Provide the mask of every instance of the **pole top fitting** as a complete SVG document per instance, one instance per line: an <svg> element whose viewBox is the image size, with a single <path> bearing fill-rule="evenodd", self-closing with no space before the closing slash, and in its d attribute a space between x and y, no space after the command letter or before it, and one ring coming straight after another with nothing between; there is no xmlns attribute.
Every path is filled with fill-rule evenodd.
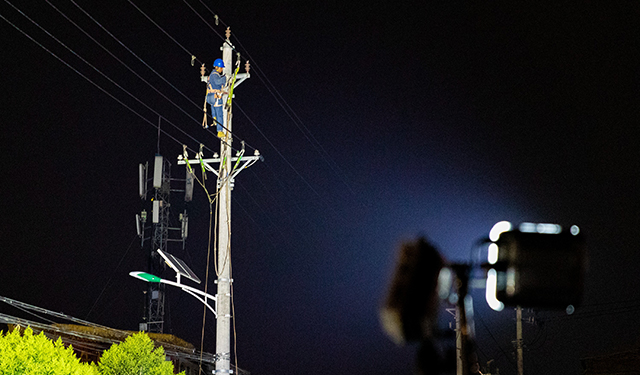
<svg viewBox="0 0 640 375"><path fill-rule="evenodd" d="M226 32L225 30L226 39L229 40L231 34L230 27L227 27Z"/></svg>

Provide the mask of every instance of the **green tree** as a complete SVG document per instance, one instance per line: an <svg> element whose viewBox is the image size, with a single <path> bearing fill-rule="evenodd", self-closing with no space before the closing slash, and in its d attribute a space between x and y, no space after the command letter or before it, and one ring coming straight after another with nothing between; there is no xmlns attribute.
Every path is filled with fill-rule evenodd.
<svg viewBox="0 0 640 375"><path fill-rule="evenodd" d="M0 375L98 375L95 365L80 363L79 359L74 352L72 346L65 347L60 338L54 342L42 333L35 335L30 327L25 328L23 334L17 327L9 333L0 332Z"/></svg>
<svg viewBox="0 0 640 375"><path fill-rule="evenodd" d="M101 375L173 375L173 364L166 360L163 347L158 347L154 349L154 344L147 334L140 332L126 338L124 342L112 345L108 350L104 351L98 364L98 369ZM184 371L179 374L184 375Z"/></svg>

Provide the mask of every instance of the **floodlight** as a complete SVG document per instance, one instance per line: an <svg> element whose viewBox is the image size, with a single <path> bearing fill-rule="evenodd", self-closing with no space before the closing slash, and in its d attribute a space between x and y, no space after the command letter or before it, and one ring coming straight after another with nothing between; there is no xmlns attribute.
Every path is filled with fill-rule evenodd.
<svg viewBox="0 0 640 375"><path fill-rule="evenodd" d="M523 223L518 229L503 231L493 237L489 252L491 268L488 273L487 282L487 302L497 306L489 294L495 291L495 298L506 305L517 305L535 307L564 308L568 305L578 305L582 298L584 276L586 269L584 239L575 225L569 230L563 230L558 224L543 224Z"/></svg>

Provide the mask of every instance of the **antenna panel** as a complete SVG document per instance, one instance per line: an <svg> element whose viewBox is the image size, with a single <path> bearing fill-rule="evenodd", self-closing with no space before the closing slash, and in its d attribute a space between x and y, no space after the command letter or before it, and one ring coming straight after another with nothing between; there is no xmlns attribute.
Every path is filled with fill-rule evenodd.
<svg viewBox="0 0 640 375"><path fill-rule="evenodd" d="M185 201L187 202L191 202L193 197L194 180L194 176L191 172L187 171L186 175L185 190Z"/></svg>
<svg viewBox="0 0 640 375"><path fill-rule="evenodd" d="M146 175L146 171L147 167L143 164L139 164L139 194L142 199L146 199L147 186Z"/></svg>

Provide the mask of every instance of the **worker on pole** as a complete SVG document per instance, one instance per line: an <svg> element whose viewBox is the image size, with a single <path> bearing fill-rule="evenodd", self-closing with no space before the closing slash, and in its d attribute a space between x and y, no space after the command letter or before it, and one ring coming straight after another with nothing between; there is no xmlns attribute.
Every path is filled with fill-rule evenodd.
<svg viewBox="0 0 640 375"><path fill-rule="evenodd" d="M211 112L214 121L217 127L217 136L222 139L225 135L224 130L225 128L223 112L223 96L226 92L227 79L223 71L225 65L222 59L219 58L214 61L214 69L211 73L208 79L206 102L210 104L211 108Z"/></svg>

